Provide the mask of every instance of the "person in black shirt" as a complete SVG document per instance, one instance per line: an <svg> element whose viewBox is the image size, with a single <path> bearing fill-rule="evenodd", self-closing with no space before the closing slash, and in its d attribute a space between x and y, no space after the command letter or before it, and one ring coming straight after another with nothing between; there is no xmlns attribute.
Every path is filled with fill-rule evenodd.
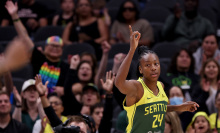
<svg viewBox="0 0 220 133"><path fill-rule="evenodd" d="M31 62L31 63L33 67L34 74L33 76L37 74L41 74L43 79L44 84L46 80L50 81L50 83L48 87L49 88L49 92L62 90L62 87L56 87L59 86L63 86L64 84L66 71L69 69L68 65L61 60L63 42L61 38L57 36L51 36L53 37L49 37L46 41L46 45L44 51L38 51L38 49L34 46L33 42L29 39L28 43L24 43L24 44L27 48L28 49L32 49L34 50L30 52L30 58L32 55ZM18 9L17 5L12 3L13 2L8 2L10 3L7 8L7 9L13 20L15 28L17 32L19 37L27 38L28 36L27 31L24 26L21 22L19 17L17 13Z"/></svg>
<svg viewBox="0 0 220 133"><path fill-rule="evenodd" d="M31 133L31 131L26 127L27 126L21 123L16 120L12 119L11 114L10 116L11 106L10 102L9 97L6 92L0 92L0 133Z"/></svg>

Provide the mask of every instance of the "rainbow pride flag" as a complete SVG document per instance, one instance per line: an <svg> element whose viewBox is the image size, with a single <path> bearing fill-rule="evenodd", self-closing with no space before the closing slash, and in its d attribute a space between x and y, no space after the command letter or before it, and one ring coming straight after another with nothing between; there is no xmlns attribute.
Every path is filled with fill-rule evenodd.
<svg viewBox="0 0 220 133"><path fill-rule="evenodd" d="M39 74L40 74L42 79L42 83L45 84L47 80L48 82L49 80L49 83L47 87L48 87L48 93L52 93L53 91L53 87L56 86L57 83L60 75L60 69L59 67L49 66L47 62L44 62L40 69Z"/></svg>

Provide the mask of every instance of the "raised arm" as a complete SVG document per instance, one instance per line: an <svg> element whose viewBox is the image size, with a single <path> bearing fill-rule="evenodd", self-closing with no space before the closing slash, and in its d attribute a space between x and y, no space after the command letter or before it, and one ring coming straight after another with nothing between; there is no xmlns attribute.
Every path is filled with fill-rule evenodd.
<svg viewBox="0 0 220 133"><path fill-rule="evenodd" d="M126 80L126 78L128 74L131 62L136 49L138 45L138 42L140 38L141 34L137 31L134 31L133 33L131 26L129 26L130 32L130 49L127 55L121 65L119 69L116 77L115 82L116 87L120 90L120 92L127 95L127 94L131 94L131 93L136 91L137 90L137 86L135 85L136 81L132 80Z"/></svg>
<svg viewBox="0 0 220 133"><path fill-rule="evenodd" d="M12 118L20 122L22 122L22 115L21 117L22 113L22 107L21 109L22 103L21 96L19 94L15 86L13 89L14 97L16 101L16 105L14 111L12 115Z"/></svg>
<svg viewBox="0 0 220 133"><path fill-rule="evenodd" d="M16 2L15 4L11 1L7 1L5 6L12 19L16 30L18 34L18 36L22 37L20 38L25 38L23 37L27 38L27 43L25 43L23 44L27 46L27 49L29 49L33 48L34 45L30 38L29 39L28 33L24 26L20 20L18 14L17 15L18 7Z"/></svg>
<svg viewBox="0 0 220 133"><path fill-rule="evenodd" d="M62 122L55 113L55 112L51 106L50 105L49 101L46 96L47 86L49 82L48 81L44 84L46 85L43 85L42 80L40 75L37 75L35 78L36 81L35 84L37 90L41 99L42 104L45 112L49 120L52 127L55 127L62 123Z"/></svg>
<svg viewBox="0 0 220 133"><path fill-rule="evenodd" d="M106 69L108 61L108 58L109 52L111 48L110 44L106 41L105 41L101 44L102 46L102 52L103 52L99 67L96 75L95 76L95 83L98 88L101 88L100 79L104 76Z"/></svg>

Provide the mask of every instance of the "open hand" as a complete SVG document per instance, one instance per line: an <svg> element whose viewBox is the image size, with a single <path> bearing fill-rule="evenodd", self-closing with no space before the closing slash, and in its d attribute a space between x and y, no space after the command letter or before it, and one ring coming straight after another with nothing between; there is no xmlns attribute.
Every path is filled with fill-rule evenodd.
<svg viewBox="0 0 220 133"><path fill-rule="evenodd" d="M50 81L46 81L45 85L43 85L41 77L41 75L36 75L35 77L36 83L35 81L35 86L40 96L45 95L47 90L47 86L49 82Z"/></svg>
<svg viewBox="0 0 220 133"><path fill-rule="evenodd" d="M113 83L114 85L115 74L112 74L112 71L108 72L106 72L106 80L104 83L103 79L100 79L102 86L103 89L108 93L112 93Z"/></svg>
<svg viewBox="0 0 220 133"><path fill-rule="evenodd" d="M195 102L190 101L186 102L182 103L184 104L180 104L180 111L186 111L193 112L197 110L197 106L198 107L200 106Z"/></svg>
<svg viewBox="0 0 220 133"><path fill-rule="evenodd" d="M141 35L138 31L134 31L133 33L131 25L129 25L130 35L130 49L135 50L137 48L139 40L140 39Z"/></svg>
<svg viewBox="0 0 220 133"><path fill-rule="evenodd" d="M5 7L6 8L8 12L11 16L17 13L18 9L17 2L14 4L12 1L8 0L7 1Z"/></svg>

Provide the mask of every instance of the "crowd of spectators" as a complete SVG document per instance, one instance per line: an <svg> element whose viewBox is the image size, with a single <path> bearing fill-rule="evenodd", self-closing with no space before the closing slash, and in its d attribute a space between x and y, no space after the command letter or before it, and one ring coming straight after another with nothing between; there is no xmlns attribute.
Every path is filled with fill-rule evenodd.
<svg viewBox="0 0 220 133"><path fill-rule="evenodd" d="M121 133L125 132L127 124L126 113L123 109L122 103L125 97L116 87L114 83L115 76L120 66L126 55L127 49L112 51L113 47L122 46L122 44L129 47L129 30L128 25L132 25L133 31L138 30L141 34L139 45L144 45L152 50L158 43L163 42L175 44L178 48L171 58L164 57L160 57L162 70L159 80L164 83L164 88L169 99L169 105L178 105L188 101L196 101L200 106L195 113L189 112L167 112L165 119L165 132L168 133L216 133L220 131L220 63L219 38L216 34L219 27L220 29L220 10L215 6L220 5L219 0L206 1L206 6L204 7L204 0L176 0L168 7L159 4L165 0L60 0L57 9L50 6L55 5L40 0L14 0L10 1L2 0L0 3L0 33L4 39L4 34L1 29L9 27L13 27L19 37L30 38L29 43L20 44L31 50L29 52L30 61L24 68L16 71L4 73L1 78L0 88L0 132L13 133L29 132L38 133L53 133L52 127L58 126L68 119L67 125L72 125L79 126L81 132L85 133L89 132L94 133ZM37 45L38 43L35 38L38 31L48 26L59 27L62 29L60 34L55 34L48 31L44 31L49 33L41 45ZM164 8L170 13L163 22L156 21L155 17L164 17L162 12L158 11L162 16L154 16L155 12L146 12L150 14L143 14L149 8L153 8L154 5L157 9ZM127 79L133 78L138 79L135 73L137 65L137 60L134 56L132 63ZM73 53L68 53L68 57L64 58L65 49L70 49L73 45L82 47L80 52ZM215 15L214 21L200 11L204 8L210 10ZM84 45L88 45L94 51L92 52L87 49L83 49ZM5 44L12 40L0 40L0 44ZM170 53L169 47L159 52ZM153 18L146 19L143 15L153 16ZM0 60L4 60L4 54L2 54ZM28 74L29 78L21 77ZM27 72L27 65L31 72ZM20 80L20 84L16 83ZM112 58L112 53L115 53Z"/></svg>

